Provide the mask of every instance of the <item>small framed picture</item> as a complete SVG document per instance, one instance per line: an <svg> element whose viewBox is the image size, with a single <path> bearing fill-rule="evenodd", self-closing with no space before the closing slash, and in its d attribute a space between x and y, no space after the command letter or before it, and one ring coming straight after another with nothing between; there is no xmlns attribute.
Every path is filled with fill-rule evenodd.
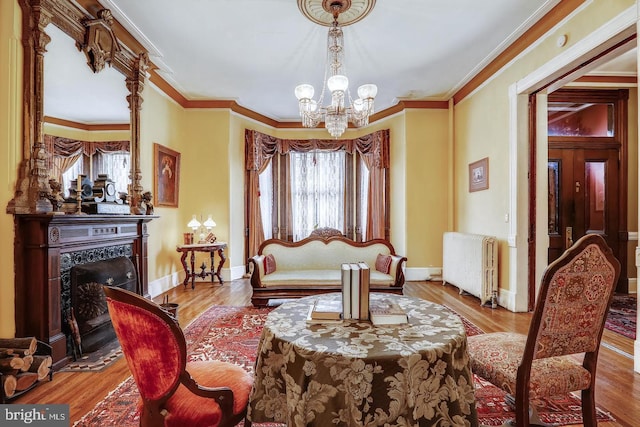
<svg viewBox="0 0 640 427"><path fill-rule="evenodd" d="M469 164L469 192L473 192L488 189L489 187L489 158L487 157L482 159L475 162Z"/></svg>
<svg viewBox="0 0 640 427"><path fill-rule="evenodd" d="M179 193L180 159L180 153L156 143L154 143L154 179L156 199L156 206L178 207Z"/></svg>

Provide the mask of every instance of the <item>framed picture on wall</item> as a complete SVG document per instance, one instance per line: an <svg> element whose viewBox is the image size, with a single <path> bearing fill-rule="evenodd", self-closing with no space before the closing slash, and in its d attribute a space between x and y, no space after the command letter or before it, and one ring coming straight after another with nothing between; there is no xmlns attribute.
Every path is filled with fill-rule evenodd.
<svg viewBox="0 0 640 427"><path fill-rule="evenodd" d="M473 192L488 189L489 187L489 161L488 157L469 164L469 192Z"/></svg>
<svg viewBox="0 0 640 427"><path fill-rule="evenodd" d="M180 153L154 142L154 182L156 202L156 206L178 207L179 193L180 161Z"/></svg>

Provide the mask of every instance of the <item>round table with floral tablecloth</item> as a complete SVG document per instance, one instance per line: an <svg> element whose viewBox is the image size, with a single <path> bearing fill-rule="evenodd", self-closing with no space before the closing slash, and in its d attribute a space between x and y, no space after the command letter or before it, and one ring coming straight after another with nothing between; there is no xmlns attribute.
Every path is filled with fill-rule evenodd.
<svg viewBox="0 0 640 427"><path fill-rule="evenodd" d="M282 304L268 315L260 341L255 368L255 380L249 403L249 418L254 422L280 422L290 426L429 426L433 425L478 426L472 373L470 369L464 325L457 315L445 307L422 299L390 294L370 293L371 300L384 297L394 299L408 315L408 323L376 326L365 320L345 320L340 323L311 324L306 321L310 306L319 298L341 299L341 294L334 293L307 297Z"/></svg>

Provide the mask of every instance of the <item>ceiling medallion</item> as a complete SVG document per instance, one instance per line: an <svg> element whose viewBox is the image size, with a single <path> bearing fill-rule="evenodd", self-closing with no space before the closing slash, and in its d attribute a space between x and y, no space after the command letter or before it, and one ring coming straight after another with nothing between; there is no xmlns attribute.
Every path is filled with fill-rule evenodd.
<svg viewBox="0 0 640 427"><path fill-rule="evenodd" d="M359 21L368 15L374 7L376 0L298 0L298 6L303 15L313 22L325 26L332 26L334 18L334 9L339 8L340 21L339 23L341 27L347 26Z"/></svg>

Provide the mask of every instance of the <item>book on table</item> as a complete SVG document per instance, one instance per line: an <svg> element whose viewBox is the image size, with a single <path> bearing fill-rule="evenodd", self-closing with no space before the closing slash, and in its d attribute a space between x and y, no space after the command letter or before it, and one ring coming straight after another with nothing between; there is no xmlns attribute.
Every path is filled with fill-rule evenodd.
<svg viewBox="0 0 640 427"><path fill-rule="evenodd" d="M359 280L358 284L359 292L359 314L358 318L362 320L369 320L369 299L370 277L370 269L368 265L364 262L358 262L359 274Z"/></svg>
<svg viewBox="0 0 640 427"><path fill-rule="evenodd" d="M352 317L351 281L351 265L348 263L343 263L341 266L342 299L343 313L343 319L351 319Z"/></svg>
<svg viewBox="0 0 640 427"><path fill-rule="evenodd" d="M318 320L342 320L343 305L341 299L330 299L321 297L316 299L312 307L310 314L311 319Z"/></svg>
<svg viewBox="0 0 640 427"><path fill-rule="evenodd" d="M401 308L399 304L390 298L378 298L371 301L369 308L370 319L372 323L376 325L399 324L408 323L408 317L405 311Z"/></svg>

